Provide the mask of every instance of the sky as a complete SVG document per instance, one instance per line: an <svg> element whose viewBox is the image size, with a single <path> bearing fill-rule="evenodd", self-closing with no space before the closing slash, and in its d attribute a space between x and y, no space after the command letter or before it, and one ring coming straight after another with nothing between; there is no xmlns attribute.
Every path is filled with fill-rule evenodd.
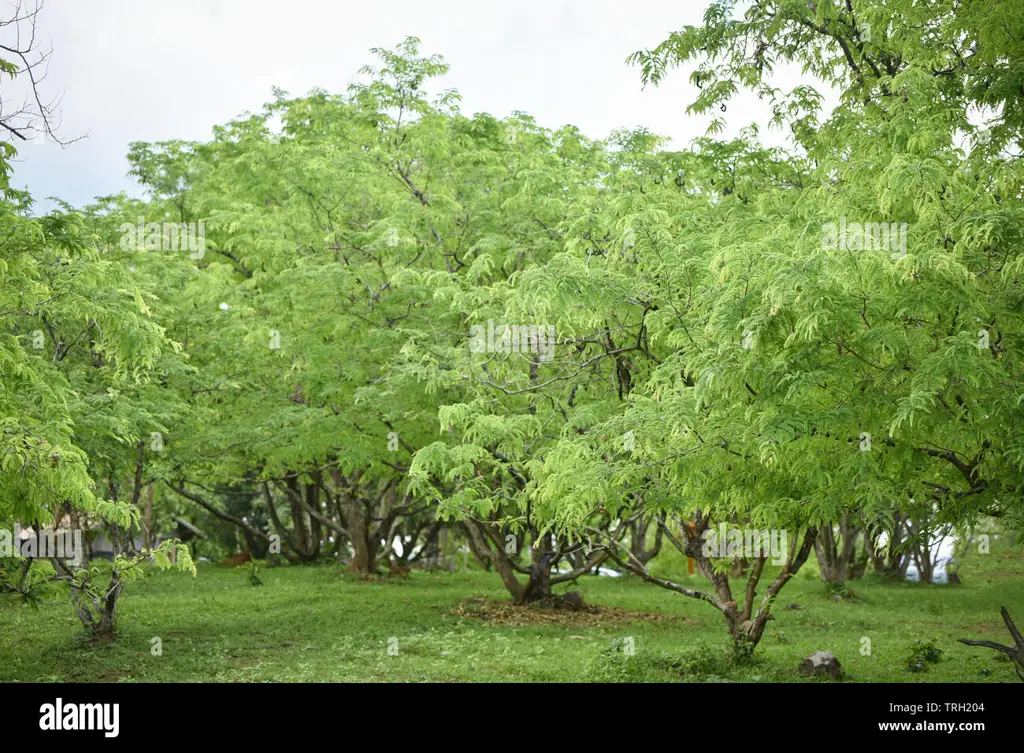
<svg viewBox="0 0 1024 753"><path fill-rule="evenodd" d="M142 195L128 174L126 155L131 141L209 140L214 126L262 108L275 85L296 96L317 87L338 93L360 78L358 68L375 62L370 47L393 47L410 34L422 39L421 54L441 54L452 68L435 87L459 89L463 114L487 112L499 118L521 109L549 129L572 123L592 138L605 138L614 128L644 126L681 147L704 132L711 117L688 116L684 110L697 92L680 70L658 88L642 89L639 69L624 63L630 52L654 46L685 24L699 24L709 0L514 0L361 0L47 0L37 22L40 44L53 50L42 92L45 100L61 97L59 138L72 144L34 143L21 145L14 166L13 187L29 189L42 211L53 205L43 199L55 196L76 206L119 191ZM747 97L729 107L726 137L755 119L765 124L765 106Z"/></svg>

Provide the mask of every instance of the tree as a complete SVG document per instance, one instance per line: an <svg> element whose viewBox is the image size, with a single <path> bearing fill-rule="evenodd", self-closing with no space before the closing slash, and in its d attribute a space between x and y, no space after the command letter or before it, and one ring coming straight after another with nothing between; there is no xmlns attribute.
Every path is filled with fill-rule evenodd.
<svg viewBox="0 0 1024 753"><path fill-rule="evenodd" d="M135 289L127 271L100 257L80 217L63 209L39 219L27 216L29 197L7 189L0 200L7 237L19 240L6 247L3 265L2 321L4 330L0 360L4 365L0 401L3 428L0 443L0 521L31 524L36 535L68 518L72 530L103 520L110 525L117 556L111 566L69 562L55 555L36 563L36 556L9 563L0 572L5 590L29 596L34 587L47 582L68 585L80 619L95 639L108 640L115 631L117 601L125 581L139 574L143 554L121 550L123 534L138 521L149 430L160 426L164 392L150 380L160 359L174 354L174 344L165 338L163 329L153 321L141 292ZM170 540L149 552L161 566L170 566L173 555L181 568L192 569L187 549ZM95 492L98 485L105 487L102 497Z"/></svg>
<svg viewBox="0 0 1024 753"><path fill-rule="evenodd" d="M758 148L753 128L731 143L701 139L679 159L682 170L671 183L667 166L653 181L634 175L638 191L621 193L613 220L637 239L618 266L630 270L633 293L615 303L642 313L640 331L663 348L648 379L634 386L629 408L600 429L619 440L628 429L640 449L609 465L605 448L586 438L569 439L545 460L549 478L539 484L539 495L561 501L563 526L600 502L593 490L598 482L640 485L658 468L658 482L645 495L651 504L695 522L680 547L699 556L697 535L714 521L736 519L756 527L802 531L757 612L751 603L763 561L755 566L740 610L714 563L701 567L715 587L715 596L665 582L657 584L712 603L723 612L738 648L758 643L776 593L806 557L822 526L833 526L852 513L884 526L926 499L939 523L969 521L985 513L1020 524L1020 443L1014 432L1019 377L1016 371L1019 287L1020 170L1004 152L1021 147L1019 104L1008 95L1020 38L1003 32L1021 25L1004 4L989 19L979 3L949 4L938 11L912 3L756 2L739 18L736 2L712 4L701 27L688 27L654 49L635 54L646 82L657 83L673 65L696 64L691 79L702 90L690 111L723 110L739 88L749 87L772 104L774 121L791 132L793 153ZM795 61L842 94L838 108L823 118L820 93L804 84L785 94L770 86L770 72L780 61ZM968 105L993 108L988 137L966 153L957 140L979 130L966 116Z"/></svg>
<svg viewBox="0 0 1024 753"><path fill-rule="evenodd" d="M32 544L26 557L22 549L0 553L0 590L31 599L52 585L67 587L80 621L94 639L107 640L115 635L117 603L125 583L140 574L143 560L151 555L161 567L169 567L173 556L180 568L193 570L187 549L170 540L144 553L122 551L122 535L137 522L145 462L144 433L159 424L163 392L150 381L161 359L174 356L175 347L152 317L145 298L124 269L101 256L82 216L65 206L43 217L33 217L31 196L9 188L11 144L0 147L0 225L7 241L0 255L0 464L0 518L7 547L11 547L10 525L32 526ZM27 84L30 99L17 111L0 114L0 123L11 136L26 142L32 133L55 135L56 103L44 103L39 88L49 53L38 50L34 26L41 4L27 7L18 2L11 17L0 22L0 32L13 31L13 41L0 44L2 72ZM62 550L41 552L45 527L66 523L71 530L102 522L110 527L117 555L112 564L101 564L70 560ZM121 491L128 480L129 495Z"/></svg>

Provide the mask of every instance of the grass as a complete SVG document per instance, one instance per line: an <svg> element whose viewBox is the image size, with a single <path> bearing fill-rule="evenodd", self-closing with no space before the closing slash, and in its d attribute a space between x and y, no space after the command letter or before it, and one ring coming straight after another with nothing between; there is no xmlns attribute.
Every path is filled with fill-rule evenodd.
<svg viewBox="0 0 1024 753"><path fill-rule="evenodd" d="M749 664L730 664L724 619L711 607L630 578L584 578L568 588L580 591L588 604L608 608L596 615L512 608L496 574L477 571L412 574L410 578L363 583L331 566L261 568L262 586L251 585L246 568L231 570L203 564L197 577L162 571L129 585L122 599L117 642L100 647L87 643L66 599L54 599L34 608L7 600L0 603L0 682L135 682L570 681L808 681L795 674L801 659L817 650L831 651L841 661L847 682L1018 682L1009 663L994 651L957 644L960 637L1010 642L998 610L1004 604L1024 627L1024 547L995 542L991 554L968 557L961 570L963 586L932 586L887 582L872 576L852 583L855 599L830 600L812 562L783 590L765 637ZM941 652L938 662L917 662L918 672L908 669L908 660L931 641ZM662 570L697 588L702 580L678 573L680 563L667 556ZM159 639L162 653L154 656L154 639Z"/></svg>

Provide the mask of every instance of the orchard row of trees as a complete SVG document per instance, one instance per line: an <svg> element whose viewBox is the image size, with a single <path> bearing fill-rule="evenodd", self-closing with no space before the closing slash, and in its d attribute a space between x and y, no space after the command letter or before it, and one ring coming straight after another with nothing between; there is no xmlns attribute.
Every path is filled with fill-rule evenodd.
<svg viewBox="0 0 1024 753"><path fill-rule="evenodd" d="M855 577L858 540L878 571L899 575L914 550L923 572L934 532L993 516L1021 528L1021 385L1024 74L1024 21L1006 2L720 0L693 26L632 57L647 84L680 65L700 91L689 112L714 115L708 135L679 152L642 127L595 142L572 127L545 129L526 114L465 116L455 91L428 93L447 65L410 38L393 50L374 49L378 64L344 94L276 95L263 111L216 128L210 142L133 143L128 157L146 200L115 196L32 219L28 197L4 187L0 302L0 522L106 521L117 536L201 512L236 528L257 556L276 550L293 563L338 556L366 575L394 556L418 558L447 526L457 526L477 560L494 570L517 602L553 599L551 587L608 563L720 610L738 651L759 643L778 593L814 552L827 579ZM25 594L44 581L70 584L81 608L111 614L94 632L112 629L114 598L141 556L128 552L110 568L4 567L5 588ZM786 559L774 567L766 552L746 557L742 594L729 581L732 559L705 555L705 534L722 524L786 533ZM752 125L734 139L719 139L734 95L756 92L788 139L788 148L766 148ZM702 590L661 578L648 565L664 541L692 558L709 585ZM781 64L799 64L811 80L788 90L777 89L772 73ZM187 547L168 541L157 560L191 568ZM839 105L827 112L816 85L838 93Z"/></svg>

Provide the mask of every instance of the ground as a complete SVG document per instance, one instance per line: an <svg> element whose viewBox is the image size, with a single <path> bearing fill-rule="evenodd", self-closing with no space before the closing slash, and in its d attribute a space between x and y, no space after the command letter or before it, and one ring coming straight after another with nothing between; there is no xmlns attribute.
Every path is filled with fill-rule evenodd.
<svg viewBox="0 0 1024 753"><path fill-rule="evenodd" d="M1018 682L1008 661L989 649L962 646L957 637L1010 642L998 612L1002 605L1024 626L1024 546L996 542L990 554L967 557L961 569L962 586L933 586L886 582L873 576L851 583L855 596L841 601L829 597L812 564L784 589L766 634L750 664L729 663L724 619L709 606L631 578L586 577L563 590L577 590L597 612L512 608L496 574L479 571L448 573L413 572L410 577L363 582L333 566L260 568L258 586L251 584L248 570L201 565L197 577L160 571L128 586L122 602L117 642L93 647L82 639L80 627L66 599L52 599L36 607L0 600L0 681L42 682L461 681L807 681L795 673L801 659L817 650L831 651L841 662L848 682ZM925 661L917 673L906 668L910 655L932 641L942 652L937 663ZM701 586L699 577L688 577L676 561L666 557L665 571L691 586ZM159 638L163 654L153 655L154 638Z"/></svg>

